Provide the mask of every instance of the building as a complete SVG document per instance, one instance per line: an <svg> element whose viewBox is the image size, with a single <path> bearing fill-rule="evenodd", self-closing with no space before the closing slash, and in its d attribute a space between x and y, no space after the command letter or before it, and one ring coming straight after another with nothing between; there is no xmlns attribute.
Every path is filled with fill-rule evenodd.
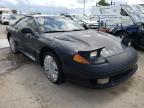
<svg viewBox="0 0 144 108"><path fill-rule="evenodd" d="M5 13L13 13L13 10L8 8L2 7L0 7L0 14Z"/></svg>

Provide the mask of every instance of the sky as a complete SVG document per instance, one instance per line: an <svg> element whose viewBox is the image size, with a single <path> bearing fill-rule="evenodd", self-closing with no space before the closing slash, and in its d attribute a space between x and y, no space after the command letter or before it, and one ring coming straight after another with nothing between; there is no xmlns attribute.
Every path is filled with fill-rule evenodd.
<svg viewBox="0 0 144 108"><path fill-rule="evenodd" d="M65 13L70 13L68 12L75 13L79 13L83 12L83 6L84 6L83 4L84 0L0 0L0 7L7 7L18 10L18 11L22 11L29 12L29 11L34 12L39 12L52 14ZM127 1L127 4L140 4L144 3L144 0L112 0L117 4L126 3ZM86 2L86 12L88 12L88 11L91 6L95 6L96 2L100 1L98 0L85 0ZM110 0L105 0L109 3L112 1Z"/></svg>

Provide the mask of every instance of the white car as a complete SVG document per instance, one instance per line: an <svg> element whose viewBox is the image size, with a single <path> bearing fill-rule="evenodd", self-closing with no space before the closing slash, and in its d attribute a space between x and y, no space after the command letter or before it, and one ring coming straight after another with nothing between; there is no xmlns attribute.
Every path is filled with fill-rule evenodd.
<svg viewBox="0 0 144 108"><path fill-rule="evenodd" d="M14 14L12 15L8 14L4 14L6 15L2 15L1 20L2 25L3 24L7 24L12 25L16 23L14 22L16 22L24 16L25 15Z"/></svg>
<svg viewBox="0 0 144 108"><path fill-rule="evenodd" d="M14 24L23 17L24 17L24 15L18 14L13 14L13 16L12 14L9 22L9 25L13 25Z"/></svg>
<svg viewBox="0 0 144 108"><path fill-rule="evenodd" d="M97 29L99 27L99 23L98 22L93 20L93 21L88 18L87 16L79 15L73 15L74 17L78 19L78 20L83 22L84 25L88 28L93 29Z"/></svg>
<svg viewBox="0 0 144 108"><path fill-rule="evenodd" d="M1 23L3 24L7 24L8 25L11 18L11 15L9 14L2 14L1 19Z"/></svg>

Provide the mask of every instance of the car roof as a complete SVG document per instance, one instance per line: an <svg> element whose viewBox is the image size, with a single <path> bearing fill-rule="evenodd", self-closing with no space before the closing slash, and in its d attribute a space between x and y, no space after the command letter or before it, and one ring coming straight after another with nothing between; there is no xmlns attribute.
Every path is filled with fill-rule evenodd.
<svg viewBox="0 0 144 108"><path fill-rule="evenodd" d="M84 16L81 14L64 14L62 15L71 16Z"/></svg>
<svg viewBox="0 0 144 108"><path fill-rule="evenodd" d="M59 15L28 15L24 17L32 17L36 18L41 17L52 17L55 18L53 17L58 18L67 18L67 17Z"/></svg>
<svg viewBox="0 0 144 108"><path fill-rule="evenodd" d="M41 15L35 14L37 15L29 15L27 16L38 17L55 17L60 15L43 15L45 14Z"/></svg>
<svg viewBox="0 0 144 108"><path fill-rule="evenodd" d="M36 18L41 17L49 17L62 18L67 18L67 17L59 15L25 15L24 17L20 18L20 20L19 21L24 18L28 17L32 17ZM68 17L68 19L69 19L69 18Z"/></svg>

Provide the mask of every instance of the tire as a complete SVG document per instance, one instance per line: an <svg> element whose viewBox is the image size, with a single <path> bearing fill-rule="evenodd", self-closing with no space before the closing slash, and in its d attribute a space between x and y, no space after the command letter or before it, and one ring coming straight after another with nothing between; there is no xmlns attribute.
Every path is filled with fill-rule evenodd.
<svg viewBox="0 0 144 108"><path fill-rule="evenodd" d="M140 41L141 44L140 47L141 48L144 50L144 37L142 37Z"/></svg>
<svg viewBox="0 0 144 108"><path fill-rule="evenodd" d="M5 22L2 24L6 25L9 25L9 22Z"/></svg>
<svg viewBox="0 0 144 108"><path fill-rule="evenodd" d="M10 35L9 40L10 48L12 53L16 54L18 52L16 43L12 37Z"/></svg>
<svg viewBox="0 0 144 108"><path fill-rule="evenodd" d="M46 52L44 55L43 64L45 73L47 77L52 83L57 84L62 84L63 82L63 70L62 72L61 64L58 59L56 56L54 56L56 55L51 52Z"/></svg>

